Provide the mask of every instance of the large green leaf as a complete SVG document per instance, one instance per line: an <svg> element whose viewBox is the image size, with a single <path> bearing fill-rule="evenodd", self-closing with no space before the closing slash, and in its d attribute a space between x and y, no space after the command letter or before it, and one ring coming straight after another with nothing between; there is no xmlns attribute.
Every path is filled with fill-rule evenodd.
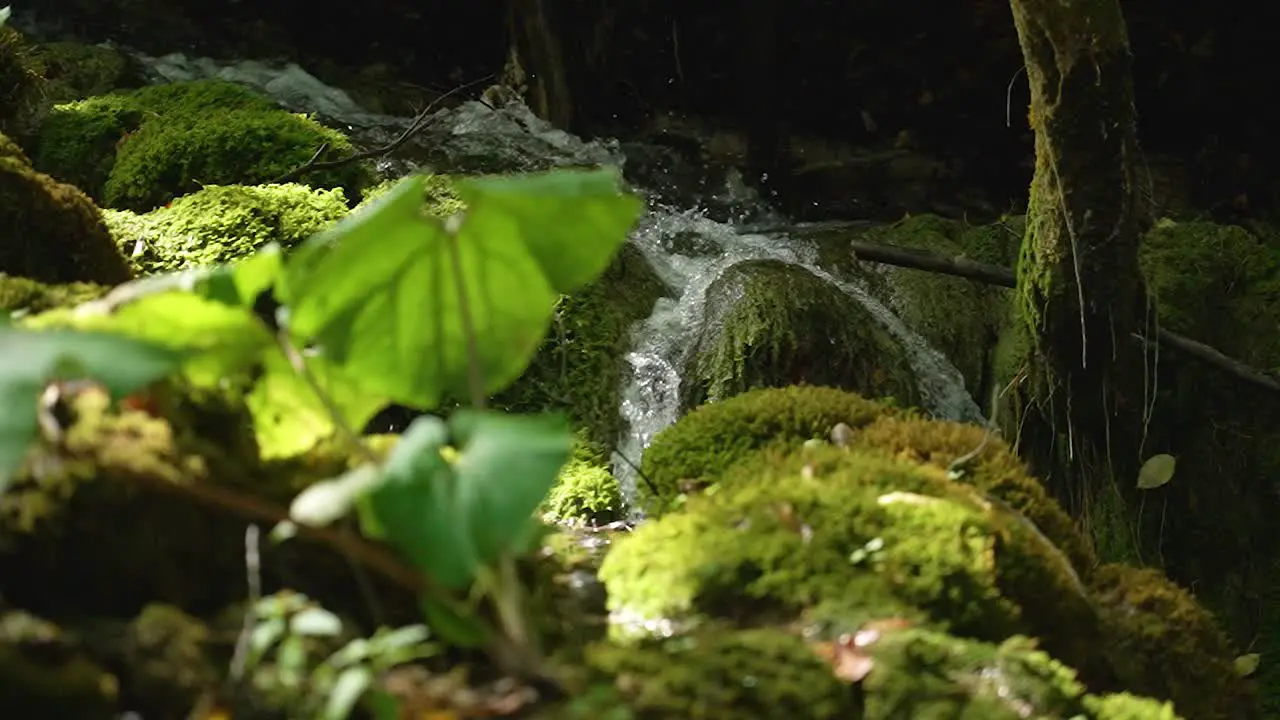
<svg viewBox="0 0 1280 720"><path fill-rule="evenodd" d="M620 192L618 173L611 168L589 171L564 171L530 175L503 175L462 179L457 183L456 192L468 205L467 218L459 233L463 244L518 232L519 240L534 257L553 290L559 293L569 293L592 281L605 270L639 216L644 203L637 196Z"/></svg>
<svg viewBox="0 0 1280 720"><path fill-rule="evenodd" d="M457 515L466 519L470 540L481 562L490 564L503 554L515 551L527 538L537 522L534 513L554 484L561 469L572 453L573 435L567 422L559 416L525 416L463 410L450 417L453 440L460 445L461 453L454 469L457 476Z"/></svg>
<svg viewBox="0 0 1280 720"><path fill-rule="evenodd" d="M376 521L376 528L362 522L366 533L386 540L422 571L446 589L460 589L469 585L480 565L468 536L465 519L455 512L456 481L452 469L441 453L448 442L448 428L440 418L424 416L415 420L407 429L388 457L383 467L383 482L368 495L367 506Z"/></svg>
<svg viewBox="0 0 1280 720"><path fill-rule="evenodd" d="M312 449L320 441L332 436L338 429L331 409L341 415L340 421L356 433L386 404L386 399L369 392L320 357L312 357L305 360L307 370L331 404L332 408L320 397L307 379L298 373L279 348L272 348L264 355L261 374L245 400L253 416L255 433L262 457L266 459L297 456Z"/></svg>
<svg viewBox="0 0 1280 720"><path fill-rule="evenodd" d="M599 274L625 237L639 210L638 200L619 194L616 174L558 172L507 180L471 181L462 188L473 205L458 228L422 214L423 179L406 179L373 204L305 242L288 261L277 294L289 308L289 329L303 342L316 342L331 361L368 383L370 389L409 405L435 408L445 396L468 396L470 373L464 306L486 393L500 390L521 375L546 333L558 295Z"/></svg>
<svg viewBox="0 0 1280 720"><path fill-rule="evenodd" d="M0 415L0 493L20 467L37 429L38 399L47 383L57 380L91 379L102 385L115 400L125 396L176 370L182 362L184 354L173 349L110 334L67 330L26 330L3 327L0 331L0 405L4 410Z"/></svg>

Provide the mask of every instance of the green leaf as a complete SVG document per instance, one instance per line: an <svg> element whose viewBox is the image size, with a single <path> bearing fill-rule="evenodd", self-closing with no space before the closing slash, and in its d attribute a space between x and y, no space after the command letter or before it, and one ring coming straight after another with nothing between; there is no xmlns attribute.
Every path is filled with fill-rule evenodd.
<svg viewBox="0 0 1280 720"><path fill-rule="evenodd" d="M1176 458L1168 454L1158 454L1149 458L1140 469L1137 487L1144 490L1157 488L1166 484L1172 479L1176 468Z"/></svg>
<svg viewBox="0 0 1280 720"><path fill-rule="evenodd" d="M401 720L401 714L398 699L384 690L374 689L370 691L369 708L374 720Z"/></svg>
<svg viewBox="0 0 1280 720"><path fill-rule="evenodd" d="M278 347L274 347L266 353L262 367L263 372L246 398L246 403L253 415L255 433L262 457L266 459L295 457L314 448L317 443L333 435L338 429L330 409L307 380L297 372ZM340 414L343 424L357 432L386 404L386 399L367 391L321 358L305 358L306 369Z"/></svg>
<svg viewBox="0 0 1280 720"><path fill-rule="evenodd" d="M392 450L383 467L383 482L369 494L367 502L377 522L377 533L394 546L417 567L445 588L458 589L468 586L480 566L466 531L466 519L455 514L456 479L452 469L440 453L448 441L448 431L443 421L433 416L422 416L412 423Z"/></svg>
<svg viewBox="0 0 1280 720"><path fill-rule="evenodd" d="M407 179L372 204L304 242L288 261L276 294L289 308L289 330L303 342L316 342L328 358L354 376L368 379L370 389L405 404L432 409L446 396L463 397L469 394L470 347L474 347L486 394L501 390L524 371L544 336L560 293L578 286L600 273L623 241L640 208L639 200L619 194L616 173L560 171L541 175L464 183L464 191L474 204L458 228L422 214L423 179ZM464 314L474 335L467 337Z"/></svg>
<svg viewBox="0 0 1280 720"><path fill-rule="evenodd" d="M248 257L231 264L220 265L207 269L198 287L200 294L209 299L228 305L236 305L251 308L260 293L272 287L282 272L284 265L282 249L277 243L269 243Z"/></svg>
<svg viewBox="0 0 1280 720"><path fill-rule="evenodd" d="M461 454L455 466L457 478L457 516L465 519L471 541L482 563L491 563L504 553L513 552L518 541L527 542L536 519L534 513L555 483L561 469L573 452L573 434L567 422L559 416L525 416L463 410L454 414L450 420L453 437L461 446Z"/></svg>
<svg viewBox="0 0 1280 720"><path fill-rule="evenodd" d="M0 493L4 490L12 476L21 466L37 430L37 401L45 386L52 380L91 379L101 384L114 399L119 399L169 374L179 367L185 357L182 353L152 344L110 334L61 330L32 331L5 327L0 329L0 406L5 410L0 415Z"/></svg>
<svg viewBox="0 0 1280 720"><path fill-rule="evenodd" d="M182 368L184 375L196 386L217 387L226 377L246 371L260 360L267 349L274 347L275 341L267 327L246 308L223 304L186 291L169 289L141 294L125 303L111 307L88 304L71 313L32 319L36 326L70 327L77 330L110 333L184 352L188 358Z"/></svg>
<svg viewBox="0 0 1280 720"><path fill-rule="evenodd" d="M289 627L291 633L309 637L335 637L342 631L342 623L338 616L330 611L318 606L313 606L301 610L291 617Z"/></svg>
<svg viewBox="0 0 1280 720"><path fill-rule="evenodd" d="M1250 653L1236 657L1233 664L1236 673L1241 677L1249 677L1255 674L1260 664L1261 658L1261 653Z"/></svg>
<svg viewBox="0 0 1280 720"><path fill-rule="evenodd" d="M620 192L620 176L614 168L589 171L556 171L540 174L491 176L461 179L455 185L456 192L468 205L467 216L458 236L464 246L493 237L502 237L514 231L520 234L520 241L535 258L552 289L558 293L569 293L592 281L604 271L640 215L644 203L636 195Z"/></svg>
<svg viewBox="0 0 1280 720"><path fill-rule="evenodd" d="M11 12L10 6L6 6L0 9L0 28L6 23L10 16Z"/></svg>

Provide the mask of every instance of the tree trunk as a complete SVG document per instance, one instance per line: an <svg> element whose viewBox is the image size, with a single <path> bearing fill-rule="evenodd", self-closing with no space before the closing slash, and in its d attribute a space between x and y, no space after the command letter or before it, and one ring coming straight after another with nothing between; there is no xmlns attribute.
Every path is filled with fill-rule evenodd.
<svg viewBox="0 0 1280 720"><path fill-rule="evenodd" d="M1118 0L1010 0L1030 85L1030 124L1034 130L1036 159L1018 273L1018 311L1025 336L1025 375L1014 400L1015 416L1004 418L1010 429L1019 429L1019 449L1047 479L1051 490L1094 535L1102 547L1118 542L1121 555L1132 546L1113 532L1125 527L1117 488L1129 489L1137 473L1143 402L1142 349L1129 340L1144 315L1144 291L1138 267L1138 244L1146 224L1133 173L1138 150L1127 31Z"/></svg>

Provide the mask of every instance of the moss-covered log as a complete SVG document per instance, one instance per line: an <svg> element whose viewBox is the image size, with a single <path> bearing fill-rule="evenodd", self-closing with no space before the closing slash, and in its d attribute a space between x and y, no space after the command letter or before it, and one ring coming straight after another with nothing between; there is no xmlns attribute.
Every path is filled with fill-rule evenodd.
<svg viewBox="0 0 1280 720"><path fill-rule="evenodd" d="M1019 312L1026 335L1026 375L1017 402L1021 411L1005 420L1022 426L1022 448L1050 481L1052 490L1079 517L1094 519L1109 478L1135 468L1139 411L1143 402L1140 350L1130 337L1142 317L1143 290L1138 267L1139 239L1146 223L1132 169L1138 149L1127 29L1118 1L1010 0L1031 90L1029 120L1035 132L1036 164L1018 273Z"/></svg>

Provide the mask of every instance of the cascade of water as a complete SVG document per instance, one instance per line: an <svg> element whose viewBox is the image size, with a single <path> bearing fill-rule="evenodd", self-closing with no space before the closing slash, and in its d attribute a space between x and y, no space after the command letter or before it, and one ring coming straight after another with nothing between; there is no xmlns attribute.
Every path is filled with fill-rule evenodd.
<svg viewBox="0 0 1280 720"><path fill-rule="evenodd" d="M651 204L631 238L674 294L657 302L651 315L633 329L633 349L625 356L631 371L624 384L620 411L628 427L619 443L615 471L629 500L634 497L637 477L633 466L656 433L675 422L682 410L680 399L681 373L702 327L706 290L728 267L749 260L775 260L801 267L836 286L855 299L904 347L920 388L924 408L940 418L979 422L983 416L966 390L959 371L858 282L835 277L819 266L817 249L810 243L790 238L784 230L763 234L737 229L731 222L787 227L787 219L778 215L731 172L722 193L709 200L718 206L732 208L726 223L713 220L701 209L671 209ZM462 155L492 154L511 167L590 165L623 166L625 159L616 140L588 142L551 126L517 103L497 110L474 101L437 113L432 120L431 142L456 141ZM250 60L223 62L174 54L158 57L134 53L158 83L216 77L253 86L292 110L315 112L365 140L365 145L378 145L403 132L412 119L372 114L360 108L346 93L321 82L294 64L272 65ZM386 176L395 177L413 171L411 165L379 164Z"/></svg>
<svg viewBox="0 0 1280 720"><path fill-rule="evenodd" d="M626 357L631 372L623 393L621 410L628 428L618 445L619 458L614 468L628 500L634 498L638 476L632 465L657 433L676 421L682 409L680 399L681 371L691 356L704 320L704 306L707 288L731 266L750 260L776 260L800 267L834 285L858 301L903 346L919 386L925 410L942 419L982 422L982 413L966 389L960 371L858 282L836 277L819 266L816 246L781 234L765 235L739 231L730 225L710 220L697 209L679 212L651 209L633 234L632 242L642 251L664 281L674 290L674 297L660 299L650 317L640 322L633 332L633 348ZM687 252L691 233L699 239L695 252ZM675 237L682 238L680 249L672 245Z"/></svg>

